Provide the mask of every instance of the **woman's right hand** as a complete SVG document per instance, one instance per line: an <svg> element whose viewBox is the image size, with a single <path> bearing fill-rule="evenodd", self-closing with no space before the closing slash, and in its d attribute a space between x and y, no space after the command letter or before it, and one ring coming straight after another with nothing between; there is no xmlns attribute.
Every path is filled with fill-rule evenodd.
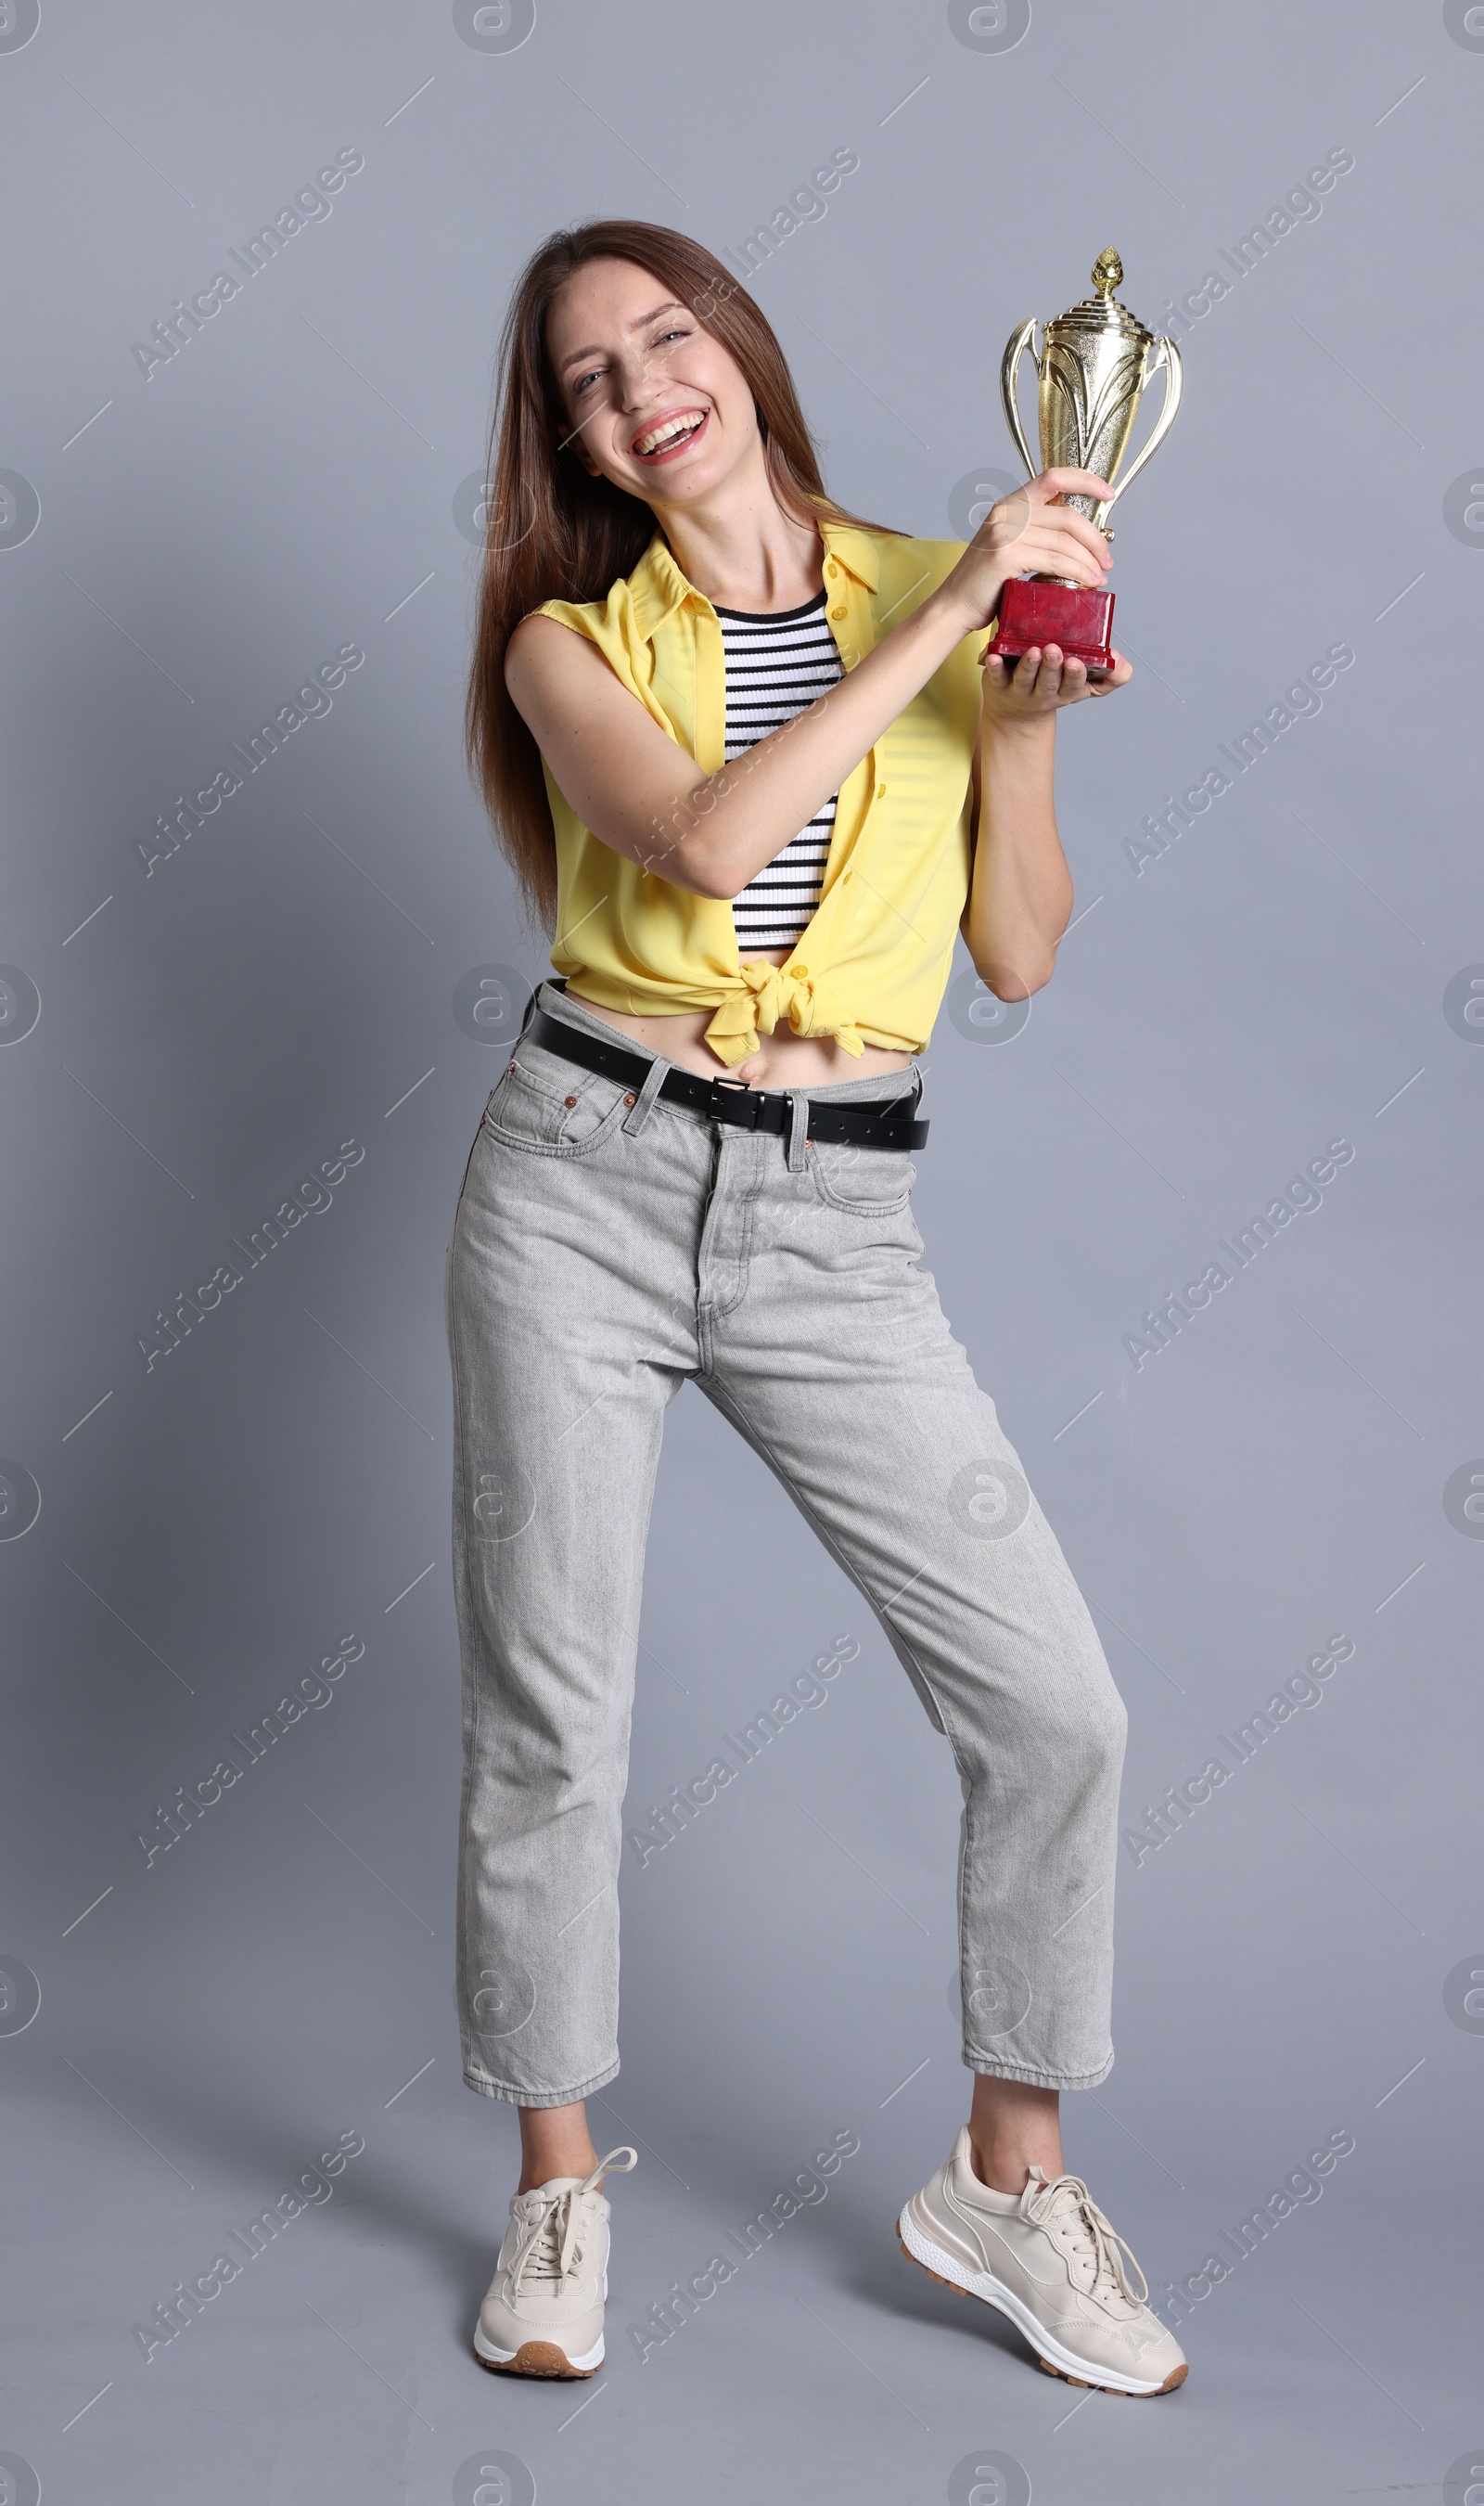
<svg viewBox="0 0 1484 2506"><path fill-rule="evenodd" d="M1084 515L1053 500L1065 493L1077 493L1103 501L1114 492L1108 482L1078 467L1052 467L996 503L941 589L966 614L966 632L987 626L996 615L1005 582L1014 576L1032 573L1067 579L1086 588L1102 589L1113 562L1106 538Z"/></svg>

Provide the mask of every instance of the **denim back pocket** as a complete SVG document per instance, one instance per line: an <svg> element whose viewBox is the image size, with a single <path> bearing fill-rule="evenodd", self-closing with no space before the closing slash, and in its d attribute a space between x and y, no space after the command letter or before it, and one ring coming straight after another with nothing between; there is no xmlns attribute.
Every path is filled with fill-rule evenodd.
<svg viewBox="0 0 1484 2506"><path fill-rule="evenodd" d="M538 1155L575 1159L592 1152L618 1128L628 1106L628 1095L618 1082L584 1070L538 1045L522 1040L487 1102L482 1128L499 1142Z"/></svg>

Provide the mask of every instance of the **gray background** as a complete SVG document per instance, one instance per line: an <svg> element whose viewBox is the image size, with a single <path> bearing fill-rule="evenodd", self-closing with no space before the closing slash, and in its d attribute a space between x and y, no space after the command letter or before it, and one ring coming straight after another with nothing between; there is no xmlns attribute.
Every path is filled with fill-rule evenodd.
<svg viewBox="0 0 1484 2506"><path fill-rule="evenodd" d="M458 10L10 4L0 37L10 349L4 607L4 1951L11 1961L1 2465L51 2501L1460 2497L1484 2432L1476 2380L1477 2223L1462 2205L1483 2061L1466 1960L1484 1969L1477 1871L1478 1589L1484 1544L1446 1487L1483 1451L1475 1200L1483 1030L1444 1001L1484 956L1475 853L1476 597L1484 577L1475 314L1484 12L1258 1L720 11L545 1L524 42L465 40ZM1187 402L1118 519L1118 627L1141 664L1133 689L1060 734L1062 818L1082 916L1019 1032L943 1015L917 1205L938 1285L1097 1612L1132 1722L1124 1815L1132 1823L1336 1630L1354 1658L1187 1826L1120 1875L1117 2068L1070 2103L1068 2157L1131 2240L1159 2295L1332 2130L1355 2134L1321 2201L1297 2209L1185 2325L1187 2386L1152 2408L1071 2391L900 2257L891 2232L901 2200L939 2161L966 2108L949 1984L957 1801L941 1745L864 1608L774 1486L693 1394L672 1414L655 1516L641 1659L631 1803L697 1772L782 1680L852 1634L829 1700L624 1888L624 2072L593 2111L599 2145L643 2141L643 2169L616 2187L610 2364L594 2386L507 2385L466 2349L512 2182L515 2119L459 2085L451 1999L456 1650L447 1565L448 1407L441 1267L468 1148L502 1047L453 1015L477 969L536 977L541 949L461 773L458 740L477 555L454 519L478 481L494 337L514 270L550 228L591 214L640 214L731 251L837 147L855 150L824 217L781 242L756 288L793 361L835 491L861 510L932 536L1014 469L996 396L1003 342L1083 293L1093 256L1114 240L1155 326L1329 149L1355 157L1325 198L1210 309L1186 320ZM861 2148L807 2212L642 2364L627 2330L836 2130ZM343 2131L365 2134L332 2198L146 2363L131 2331ZM1137 1370L1122 1341L1333 1137L1354 1144L1321 1207ZM329 217L146 378L130 351L343 147L365 156ZM308 1172L353 1138L366 1149L331 1205L148 1370L136 1342ZM1269 753L1165 856L1135 874L1125 844L1335 642L1356 655ZM353 1631L365 1656L171 1851L147 1866L133 1836ZM151 876L136 849L343 642L365 651L336 698Z"/></svg>

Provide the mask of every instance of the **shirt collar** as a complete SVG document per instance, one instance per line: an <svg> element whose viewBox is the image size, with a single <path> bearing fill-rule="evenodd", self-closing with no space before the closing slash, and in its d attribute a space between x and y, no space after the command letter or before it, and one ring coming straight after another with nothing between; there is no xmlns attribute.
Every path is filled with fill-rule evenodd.
<svg viewBox="0 0 1484 2506"><path fill-rule="evenodd" d="M647 639L689 599L701 597L684 575L671 553L661 531L657 528L643 557L628 579L636 627L641 636Z"/></svg>
<svg viewBox="0 0 1484 2506"><path fill-rule="evenodd" d="M645 554L628 580L637 630L646 639L689 600L711 605L690 584L673 556L661 531L657 529ZM879 555L871 535L823 517L820 525L826 552L873 595L879 591Z"/></svg>
<svg viewBox="0 0 1484 2506"><path fill-rule="evenodd" d="M821 525L827 556L832 556L872 594L879 592L879 552L874 538L865 530L823 519Z"/></svg>

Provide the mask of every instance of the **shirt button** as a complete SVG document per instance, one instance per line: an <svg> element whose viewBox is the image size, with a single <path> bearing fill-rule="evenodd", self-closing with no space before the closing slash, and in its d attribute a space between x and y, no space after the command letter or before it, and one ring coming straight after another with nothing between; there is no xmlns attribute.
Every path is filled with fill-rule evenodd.
<svg viewBox="0 0 1484 2506"><path fill-rule="evenodd" d="M827 561L825 570L827 575L832 579L837 577L839 569L836 561L831 558Z"/></svg>
<svg viewBox="0 0 1484 2506"><path fill-rule="evenodd" d="M843 620L847 614L846 608L842 603L832 607L830 614L833 620Z"/></svg>
<svg viewBox="0 0 1484 2506"><path fill-rule="evenodd" d="M792 970L796 977L807 979L808 969L804 963L795 963Z"/></svg>
<svg viewBox="0 0 1484 2506"><path fill-rule="evenodd" d="M885 797L887 790L887 786L884 781L876 786L876 798L880 799Z"/></svg>

